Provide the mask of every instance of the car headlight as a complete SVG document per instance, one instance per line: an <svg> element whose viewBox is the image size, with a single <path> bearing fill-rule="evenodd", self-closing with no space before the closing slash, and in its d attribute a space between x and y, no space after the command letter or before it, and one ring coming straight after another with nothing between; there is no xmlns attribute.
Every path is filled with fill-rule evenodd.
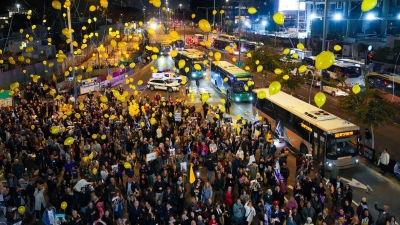
<svg viewBox="0 0 400 225"><path fill-rule="evenodd" d="M239 97L235 97L236 102L237 101L240 101L240 98Z"/></svg>

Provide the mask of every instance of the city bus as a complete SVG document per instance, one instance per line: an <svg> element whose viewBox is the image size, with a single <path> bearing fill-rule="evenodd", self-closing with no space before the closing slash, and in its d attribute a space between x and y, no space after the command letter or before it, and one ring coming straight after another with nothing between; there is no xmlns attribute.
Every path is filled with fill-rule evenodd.
<svg viewBox="0 0 400 225"><path fill-rule="evenodd" d="M197 56L199 56L199 57L204 59L208 59L208 57L206 53L202 51L195 49L187 49L183 50L183 51L194 54Z"/></svg>
<svg viewBox="0 0 400 225"><path fill-rule="evenodd" d="M333 65L329 67L326 71L329 76L323 79L331 79L336 80L340 77L346 77L345 84L350 88L355 85L365 86L365 79L362 73L362 69L360 65L337 60L335 60ZM315 56L305 57L302 62L305 63L307 67L306 74L314 76L315 75L320 77L320 71L315 71Z"/></svg>
<svg viewBox="0 0 400 225"><path fill-rule="evenodd" d="M226 46L230 46L233 50L234 48L234 53L235 55L239 53L238 52L236 41L233 41L225 39L219 39L217 38L213 40L212 47L218 50L225 50Z"/></svg>
<svg viewBox="0 0 400 225"><path fill-rule="evenodd" d="M248 85L248 81L253 81L253 75L250 73L226 61L219 61L217 65L213 64L211 66L211 82L219 89L225 93L227 97L236 102L251 101L253 98L251 93L252 89L252 85ZM225 77L227 80L225 83Z"/></svg>
<svg viewBox="0 0 400 225"><path fill-rule="evenodd" d="M194 53L199 50L191 49L186 49L182 51L178 51L178 53L176 57L174 57L175 67L178 68L178 69L177 73L181 74L193 79L200 79L205 77L206 73L206 64L205 66L203 62L207 57L205 53L198 51L202 54L196 53L198 54ZM186 61L185 66L184 68L179 69L179 62L182 59ZM199 64L201 66L201 70L196 70L194 67L195 64ZM188 73L183 69L187 67L190 69Z"/></svg>
<svg viewBox="0 0 400 225"><path fill-rule="evenodd" d="M253 51L263 46L263 43L259 42L254 42L245 40L241 40L239 45L239 41L237 39L235 42L237 46L241 46L240 49L241 53L246 53L250 51Z"/></svg>
<svg viewBox="0 0 400 225"><path fill-rule="evenodd" d="M303 154L310 154L316 162L322 162L329 171L335 162L338 168L343 169L357 165L359 161L358 154L358 138L360 131L359 126L314 106L282 91L272 96L267 95L266 99L258 99L256 94L262 91L269 93L267 88L262 88L258 89L253 89L253 109L269 121L272 130L276 132L277 136L287 144Z"/></svg>
<svg viewBox="0 0 400 225"><path fill-rule="evenodd" d="M398 103L400 103L400 75L391 73L386 74L382 74L374 72L370 72L367 77L368 82L369 84L369 88L378 90L381 94L382 98L391 101Z"/></svg>

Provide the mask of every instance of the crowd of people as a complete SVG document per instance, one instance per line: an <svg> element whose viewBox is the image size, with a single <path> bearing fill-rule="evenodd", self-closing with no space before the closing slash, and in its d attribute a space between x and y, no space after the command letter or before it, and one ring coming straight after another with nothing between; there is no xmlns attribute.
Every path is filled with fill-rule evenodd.
<svg viewBox="0 0 400 225"><path fill-rule="evenodd" d="M268 121L264 118L255 123L239 118L234 124L225 119L221 109L205 102L199 111L190 101L163 97L157 93L153 99L148 96L131 96L122 103L108 87L99 94L88 93L82 102L77 102L65 93L56 98L35 83L28 86L24 97L12 107L1 109L0 128L1 139L0 158L4 178L3 203L8 225L22 221L22 225L32 223L49 225L64 224L76 225L169 224L211 225L232 224L296 225L329 224L393 225L397 224L395 217L390 215L388 205L380 209L375 203L375 209L379 211L379 218L371 217L366 197L362 200L357 208L352 207L353 197L351 186L342 184L336 166L331 173L328 185L324 184L325 171L323 164L314 169L310 158L300 155L296 159L295 171L289 171L287 148L277 149ZM132 116L126 106L136 100L141 113ZM293 191L289 190L287 182L294 182ZM123 96L124 89L120 87L116 90ZM195 177L191 179L192 170Z"/></svg>

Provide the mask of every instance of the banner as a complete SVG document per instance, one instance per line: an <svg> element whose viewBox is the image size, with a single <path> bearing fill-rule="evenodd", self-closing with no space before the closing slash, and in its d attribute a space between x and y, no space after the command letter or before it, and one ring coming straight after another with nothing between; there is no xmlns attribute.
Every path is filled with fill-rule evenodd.
<svg viewBox="0 0 400 225"><path fill-rule="evenodd" d="M157 157L157 153L155 152L151 153L149 153L146 155L146 159L147 163L149 161L155 160Z"/></svg>

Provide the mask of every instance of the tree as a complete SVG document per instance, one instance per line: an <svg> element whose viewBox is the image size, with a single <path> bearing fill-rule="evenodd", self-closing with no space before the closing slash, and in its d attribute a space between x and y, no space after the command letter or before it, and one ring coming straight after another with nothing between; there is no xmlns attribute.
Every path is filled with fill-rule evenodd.
<svg viewBox="0 0 400 225"><path fill-rule="evenodd" d="M294 75L292 72L302 64L290 55L286 55L282 54L282 52L277 50L274 46L270 45L266 45L259 48L252 52L251 51L252 57L246 59L246 65L249 66L251 71L254 72L256 71L259 64L263 66L263 71L262 71L264 79L268 77L268 71L273 71L278 68L282 70L282 73L278 75L274 73L274 79L281 83L282 90L284 90L291 94L293 94L300 85L304 83L304 77L299 74ZM284 79L285 74L289 76L289 79ZM258 65L255 62L257 60L259 61Z"/></svg>
<svg viewBox="0 0 400 225"><path fill-rule="evenodd" d="M340 108L350 115L354 117L357 122L364 124L368 126L372 135L372 143L371 147L374 148L374 128L378 128L379 126L390 125L394 124L396 119L399 114L400 110L400 105L393 103L383 99L378 91L370 89L367 86L365 91L358 94L350 93L350 95L346 97L340 98L338 102Z"/></svg>

